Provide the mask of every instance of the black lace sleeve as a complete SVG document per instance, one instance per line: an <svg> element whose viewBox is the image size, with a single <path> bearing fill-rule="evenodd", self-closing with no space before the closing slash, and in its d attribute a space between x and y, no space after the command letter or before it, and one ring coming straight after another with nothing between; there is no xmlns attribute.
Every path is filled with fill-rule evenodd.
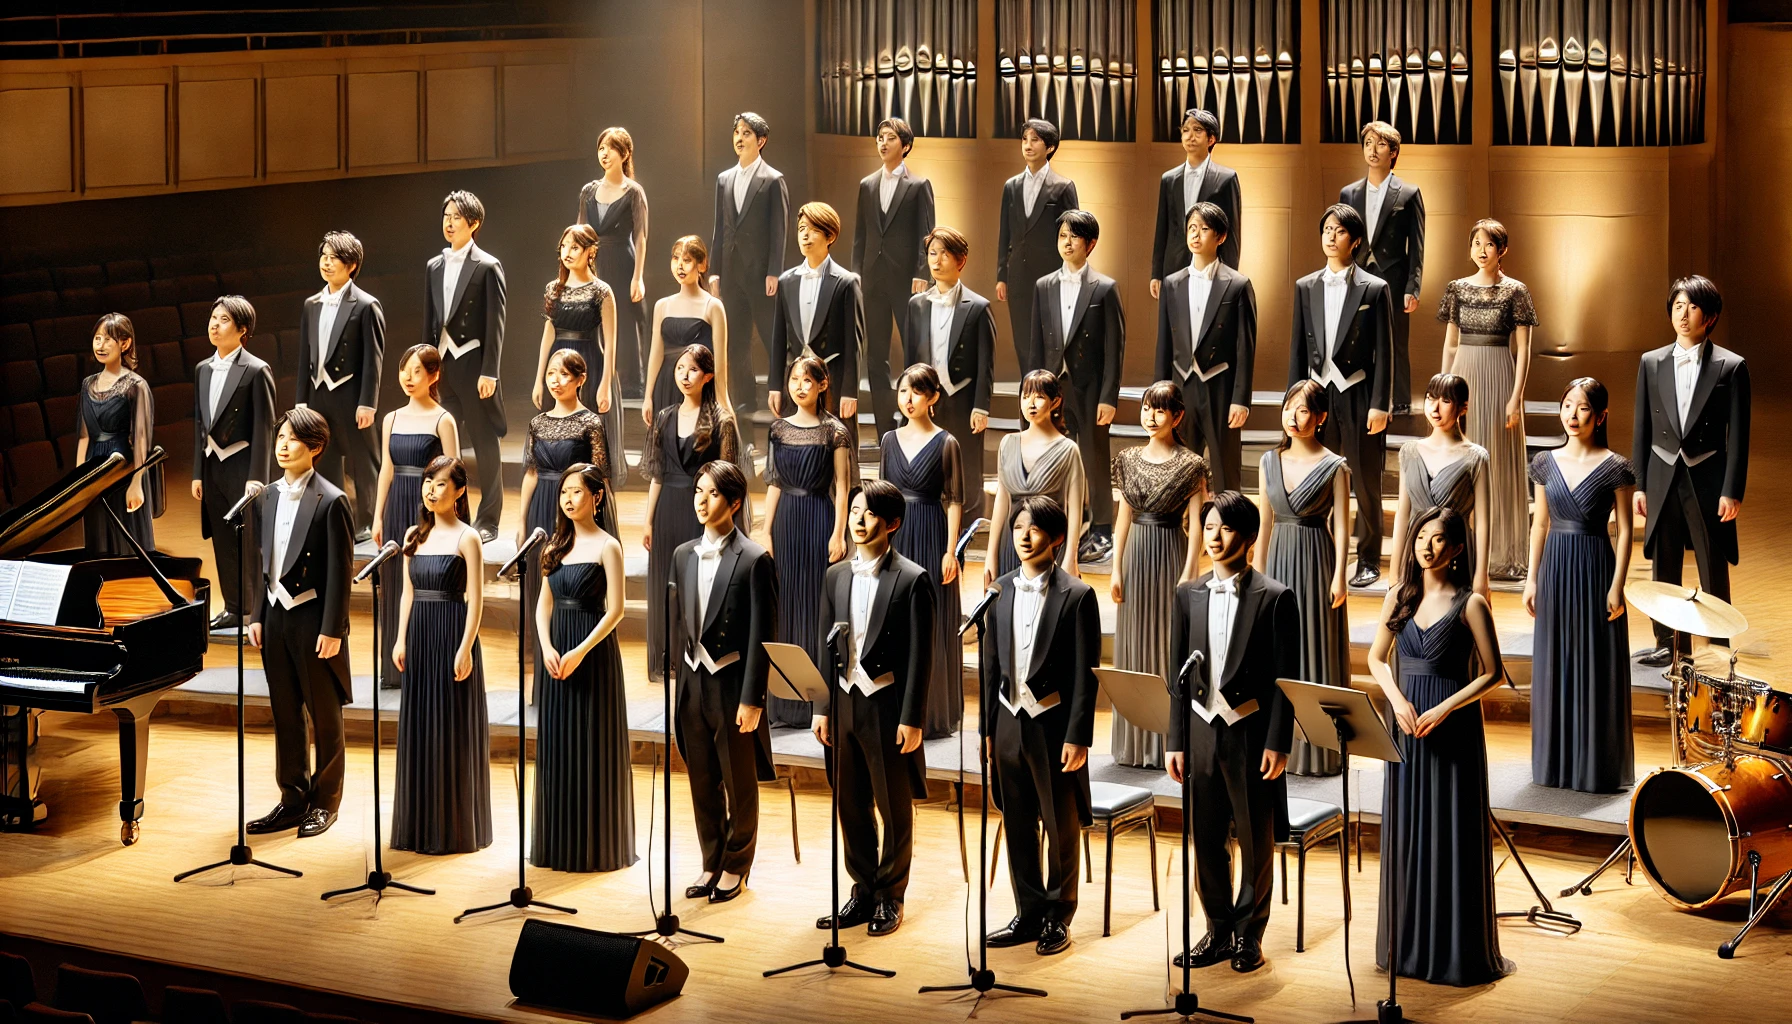
<svg viewBox="0 0 1792 1024"><path fill-rule="evenodd" d="M1547 466L1546 461L1553 457L1548 450L1537 453L1530 462L1528 475L1531 482L1540 485L1546 485Z"/></svg>
<svg viewBox="0 0 1792 1024"><path fill-rule="evenodd" d="M732 415L724 414L716 426L720 436L720 461L739 464L740 438L736 422Z"/></svg>
<svg viewBox="0 0 1792 1024"><path fill-rule="evenodd" d="M948 433L942 442L941 455L942 488L941 501L943 506L964 503L967 482L964 478L962 454L956 437ZM948 544L955 543L957 538L948 538Z"/></svg>
<svg viewBox="0 0 1792 1024"><path fill-rule="evenodd" d="M649 481L661 481L664 477L662 435L666 429L675 429L670 423L669 417L677 415L678 407L675 403L658 411L647 433L639 469Z"/></svg>
<svg viewBox="0 0 1792 1024"><path fill-rule="evenodd" d="M825 421L826 431L826 444L830 451L837 449L850 449L853 445L853 439L852 435L843 421L837 418L829 416Z"/></svg>
<svg viewBox="0 0 1792 1024"><path fill-rule="evenodd" d="M525 440L524 465L524 472L534 471L539 468L535 457L535 448L538 432L538 425L545 414L539 414L531 419Z"/></svg>
<svg viewBox="0 0 1792 1024"><path fill-rule="evenodd" d="M783 487L777 468L778 464L778 451L786 442L785 435L789 427L789 420L779 418L773 421L768 428L768 449L763 476L765 485Z"/></svg>
<svg viewBox="0 0 1792 1024"><path fill-rule="evenodd" d="M606 480L614 479L611 475L611 454L608 446L607 435L602 416L587 410L581 414L584 424L585 434L592 454L590 459Z"/></svg>

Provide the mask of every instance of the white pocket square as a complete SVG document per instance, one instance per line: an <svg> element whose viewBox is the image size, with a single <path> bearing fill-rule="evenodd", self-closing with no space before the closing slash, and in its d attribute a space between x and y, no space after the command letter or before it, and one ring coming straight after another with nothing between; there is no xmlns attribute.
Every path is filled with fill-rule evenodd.
<svg viewBox="0 0 1792 1024"><path fill-rule="evenodd" d="M1371 307L1366 303L1359 306L1359 310L1365 310Z"/></svg>

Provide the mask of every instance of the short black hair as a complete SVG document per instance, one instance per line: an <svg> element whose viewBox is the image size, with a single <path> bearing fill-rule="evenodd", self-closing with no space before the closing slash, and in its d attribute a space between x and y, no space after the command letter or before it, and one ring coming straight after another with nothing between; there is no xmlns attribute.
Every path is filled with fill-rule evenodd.
<svg viewBox="0 0 1792 1024"><path fill-rule="evenodd" d="M320 453L328 447L331 435L328 422L322 414L307 406L293 408L284 413L276 426L277 435L280 423L288 426L293 437L315 453Z"/></svg>
<svg viewBox="0 0 1792 1024"><path fill-rule="evenodd" d="M1229 218L1223 208L1211 202L1202 201L1195 204L1189 209L1185 222L1185 230L1197 215L1207 226L1223 236L1229 236L1231 227Z"/></svg>
<svg viewBox="0 0 1792 1024"><path fill-rule="evenodd" d="M890 129L897 135L905 157L913 148L915 136L912 128L907 121L901 118L892 116L885 118L879 122L874 130L874 138L886 128Z"/></svg>
<svg viewBox="0 0 1792 1024"><path fill-rule="evenodd" d="M1334 219L1351 236L1353 246L1362 242L1366 233L1366 225L1363 217L1352 205L1341 203L1330 205L1323 213L1319 227L1323 234L1326 221Z"/></svg>
<svg viewBox="0 0 1792 1024"><path fill-rule="evenodd" d="M717 492L727 501L737 505L744 502L747 492L747 482L741 470L734 463L717 459L704 464L699 470L698 477L709 476Z"/></svg>
<svg viewBox="0 0 1792 1024"><path fill-rule="evenodd" d="M1213 113L1207 110L1199 108L1191 108L1185 111L1183 122L1192 119L1210 136L1209 151L1219 142L1222 132L1222 128L1218 117Z"/></svg>
<svg viewBox="0 0 1792 1024"><path fill-rule="evenodd" d="M1054 498L1048 495L1027 495L1016 502L1010 515L1009 530L1013 529L1022 513L1030 514L1031 523L1043 531L1057 543L1064 542L1068 531L1068 519L1063 506Z"/></svg>
<svg viewBox="0 0 1792 1024"><path fill-rule="evenodd" d="M1022 123L1020 135L1024 137L1025 133L1030 130L1037 135L1047 148L1047 155L1048 159L1056 152L1060 144L1061 136L1057 127L1050 121L1039 118L1031 118Z"/></svg>
<svg viewBox="0 0 1792 1024"><path fill-rule="evenodd" d="M1715 283L1702 275L1690 275L1675 280L1671 286L1667 301L1667 307L1670 313L1676 300L1683 292L1691 304L1699 308L1713 325L1722 312L1723 304L1721 293Z"/></svg>
<svg viewBox="0 0 1792 1024"><path fill-rule="evenodd" d="M462 219L474 224L482 224L486 217L486 212L482 202L474 193L464 190L457 190L448 194L443 201L443 209L453 206Z"/></svg>
<svg viewBox="0 0 1792 1024"><path fill-rule="evenodd" d="M256 318L256 312L251 302L242 295L223 295L214 300L213 309L222 307L235 325L243 331L243 340L247 341L254 333Z"/></svg>
<svg viewBox="0 0 1792 1024"><path fill-rule="evenodd" d="M769 140L770 126L766 119L754 112L744 111L735 115L731 121L731 132L734 125L743 123L761 140Z"/></svg>
<svg viewBox="0 0 1792 1024"><path fill-rule="evenodd" d="M1057 220L1059 228L1068 227L1074 236L1083 239L1092 245L1098 241L1100 232L1099 223L1095 215L1087 210L1077 209L1064 211Z"/></svg>
<svg viewBox="0 0 1792 1024"><path fill-rule="evenodd" d="M1221 523L1249 540L1254 541L1260 533L1261 515L1256 505L1246 496L1236 490L1225 490L1216 494L1202 506L1200 517L1203 528L1210 511L1218 511Z"/></svg>
<svg viewBox="0 0 1792 1024"><path fill-rule="evenodd" d="M902 492L895 484L883 479L870 479L854 487L849 495L849 506L854 498L863 495L867 510L887 524L900 523L904 516L906 501Z"/></svg>
<svg viewBox="0 0 1792 1024"><path fill-rule="evenodd" d="M351 279L358 277L365 257L363 245L357 237L348 231L332 230L325 234L319 246L318 254L321 258L326 247L330 249L340 261L348 264L352 267L350 274Z"/></svg>

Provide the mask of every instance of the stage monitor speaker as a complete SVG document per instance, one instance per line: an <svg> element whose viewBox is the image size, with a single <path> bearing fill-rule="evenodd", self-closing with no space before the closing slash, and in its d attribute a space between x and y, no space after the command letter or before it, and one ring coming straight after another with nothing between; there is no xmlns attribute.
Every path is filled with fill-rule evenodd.
<svg viewBox="0 0 1792 1024"><path fill-rule="evenodd" d="M531 918L524 923L514 954L509 977L510 991L524 1003L581 1014L624 1019L680 994L689 974L689 967L672 951L652 941Z"/></svg>

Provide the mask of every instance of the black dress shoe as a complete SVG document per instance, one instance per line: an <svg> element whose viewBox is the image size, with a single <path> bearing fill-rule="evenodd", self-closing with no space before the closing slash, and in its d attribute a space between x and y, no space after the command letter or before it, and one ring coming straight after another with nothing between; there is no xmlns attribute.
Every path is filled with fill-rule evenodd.
<svg viewBox="0 0 1792 1024"><path fill-rule="evenodd" d="M248 834L271 834L285 831L299 826L306 819L306 810L302 807L289 807L283 804L278 804L265 816L246 823L245 830Z"/></svg>
<svg viewBox="0 0 1792 1024"><path fill-rule="evenodd" d="M242 623L241 616L226 611L220 613L211 620L209 627L211 631L236 630Z"/></svg>
<svg viewBox="0 0 1792 1024"><path fill-rule="evenodd" d="M707 898L710 903L722 903L734 900L744 891L748 877L743 874L734 886L728 889L723 889L715 885Z"/></svg>
<svg viewBox="0 0 1792 1024"><path fill-rule="evenodd" d="M1050 956L1058 954L1069 948L1071 941L1067 924L1048 919L1043 925L1036 947L1037 955Z"/></svg>
<svg viewBox="0 0 1792 1024"><path fill-rule="evenodd" d="M1236 945L1231 962L1232 969L1239 973L1249 973L1257 970L1265 965L1266 961L1262 954L1259 941L1249 939L1240 939Z"/></svg>
<svg viewBox="0 0 1792 1024"><path fill-rule="evenodd" d="M1349 581L1349 587L1364 588L1371 586L1380 579L1381 575L1379 568L1368 564L1359 563L1356 574Z"/></svg>
<svg viewBox="0 0 1792 1024"><path fill-rule="evenodd" d="M874 919L875 913L874 900L862 899L855 892L839 910L839 927L845 929L866 924ZM823 915L816 920L816 927L820 930L828 930L833 928L833 915Z"/></svg>
<svg viewBox="0 0 1792 1024"><path fill-rule="evenodd" d="M713 875L710 882L690 884L685 890L685 897L691 899L707 899L715 890L715 879Z"/></svg>
<svg viewBox="0 0 1792 1024"><path fill-rule="evenodd" d="M1185 958L1189 961L1188 966L1195 968L1203 968L1230 961L1235 951L1235 943L1229 939L1219 940L1210 932L1194 948L1191 953L1178 953L1174 959L1174 965L1178 968L1185 966Z"/></svg>
<svg viewBox="0 0 1792 1024"><path fill-rule="evenodd" d="M1005 927L989 934L987 938L987 945L992 948L1008 948L1037 942L1042 935L1042 924L1027 922L1017 916Z"/></svg>
<svg viewBox="0 0 1792 1024"><path fill-rule="evenodd" d="M306 812L297 832L299 838L315 837L324 833L334 824L338 816L337 812L321 808L313 808Z"/></svg>
<svg viewBox="0 0 1792 1024"><path fill-rule="evenodd" d="M1639 664L1648 667L1667 667L1673 661L1673 650L1668 647L1658 647L1640 656L1636 659Z"/></svg>
<svg viewBox="0 0 1792 1024"><path fill-rule="evenodd" d="M886 936L894 933L900 928L903 918L903 903L893 899L882 899L877 902L868 930L868 935L874 937Z"/></svg>

